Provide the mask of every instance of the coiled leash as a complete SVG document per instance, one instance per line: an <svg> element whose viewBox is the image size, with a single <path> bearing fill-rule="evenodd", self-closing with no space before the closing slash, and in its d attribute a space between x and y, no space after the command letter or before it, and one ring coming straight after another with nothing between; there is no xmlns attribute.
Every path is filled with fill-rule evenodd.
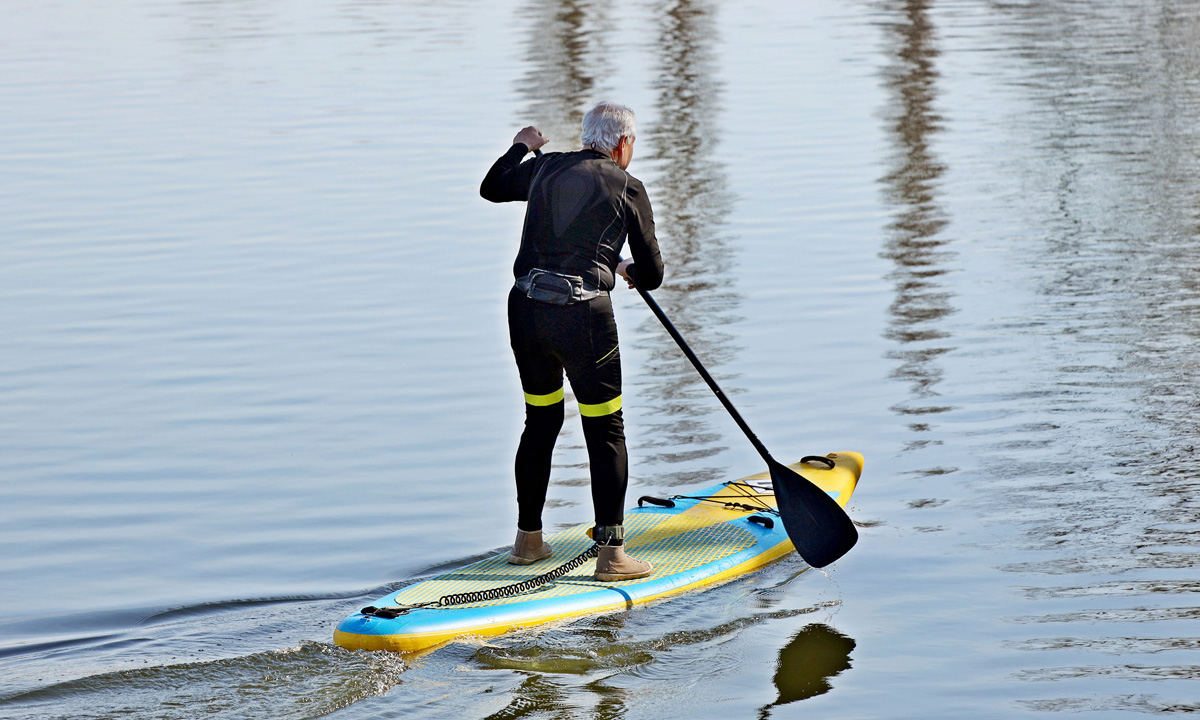
<svg viewBox="0 0 1200 720"><path fill-rule="evenodd" d="M583 553L563 565L548 572L525 581L505 586L478 591L446 595L434 601L378 608L373 606L364 607L359 612L365 615L388 619L393 619L412 610L426 608L444 608L511 597L526 593L558 579L598 556L601 545L596 543Z"/></svg>

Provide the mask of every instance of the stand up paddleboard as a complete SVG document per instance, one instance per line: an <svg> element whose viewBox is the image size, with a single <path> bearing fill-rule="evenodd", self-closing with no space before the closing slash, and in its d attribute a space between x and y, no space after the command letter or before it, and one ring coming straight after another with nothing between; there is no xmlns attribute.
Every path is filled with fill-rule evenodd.
<svg viewBox="0 0 1200 720"><path fill-rule="evenodd" d="M462 635L493 636L518 628L562 619L628 609L635 605L727 581L753 571L792 552L794 548L779 517L770 473L763 473L687 495L666 499L644 498L625 517L626 553L655 565L651 577L612 583L593 580L595 545L587 535L590 523L547 536L554 556L531 565L517 566L507 564L508 552L414 584L387 595L342 621L333 632L336 645L351 649L410 652L428 649ZM840 452L790 465L844 508L850 500L862 471L864 457L854 452Z"/></svg>

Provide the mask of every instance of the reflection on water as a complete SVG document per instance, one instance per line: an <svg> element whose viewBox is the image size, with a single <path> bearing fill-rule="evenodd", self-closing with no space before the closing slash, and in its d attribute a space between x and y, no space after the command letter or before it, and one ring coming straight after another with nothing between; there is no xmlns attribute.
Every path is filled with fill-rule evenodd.
<svg viewBox="0 0 1200 720"><path fill-rule="evenodd" d="M948 263L953 257L943 232L947 224L945 212L938 204L938 183L945 170L930 147L942 123L934 108L938 74L934 62L938 54L927 0L905 0L885 5L889 21L883 24L890 61L882 75L892 98L885 110L893 146L892 170L881 180L896 214L889 224L884 256L895 264L890 276L896 285L887 337L901 346L888 354L902 363L892 375L909 383L913 400L894 409L911 420L910 428L917 432L929 430L928 417L950 409L937 402L936 387L943 373L936 359L953 349L942 320L954 311L951 294L944 284Z"/></svg>
<svg viewBox="0 0 1200 720"><path fill-rule="evenodd" d="M614 27L607 3L588 0L536 1L525 6L518 16L529 25L526 49L529 66L517 90L525 100L527 122L538 126L550 140L546 151L574 151L580 148L580 127L583 115L596 101L610 99L620 102L620 98L606 96L610 89L602 81L613 73L609 43Z"/></svg>
<svg viewBox="0 0 1200 720"><path fill-rule="evenodd" d="M760 711L760 718L769 717L771 708L817 696L829 692L831 688L830 679L851 667L850 655L856 644L852 639L823 624L816 623L807 626L794 636L790 642L780 652L777 669L773 679L779 693L778 698Z"/></svg>
<svg viewBox="0 0 1200 720"><path fill-rule="evenodd" d="M1030 548L1054 548L1038 559L1003 566L1025 578L1028 596L1044 604L1043 613L1023 614L1017 621L1044 631L1015 645L1038 658L1016 677L1034 683L1053 681L1055 688L1024 704L1031 709L1061 711L1197 712L1194 693L1182 698L1170 681L1195 681L1194 600L1200 580L1179 574L1197 568L1200 512L1196 505L1200 460L1196 454L1200 376L1195 358L1200 355L1200 236L1196 208L1200 193L1196 119L1200 104L1200 64L1194 51L1200 38L1200 8L1188 1L1074 7L1056 3L1006 9L1000 35L1026 49L1017 61L1024 71L1006 87L1029 109L1012 130L1039 152L1021 156L1017 167L1031 210L1040 272L1040 301L1030 319L1029 335L1045 349L1042 361L1055 384L1054 409L1071 420L1059 431L1058 448L1070 459L1063 483L1036 494L1034 505L1045 507L1024 537ZM1102 688L1086 698L1078 687ZM1029 492L1013 501L1029 502Z"/></svg>
<svg viewBox="0 0 1200 720"><path fill-rule="evenodd" d="M714 372L736 350L719 328L731 322L739 299L731 289L732 275L713 269L727 266L732 252L723 224L732 204L722 164L713 159L719 137L720 85L714 78L714 46L718 42L717 5L709 0L669 0L655 6L657 74L653 83L658 123L641 133L657 172L650 188L659 240L667 268L664 285L654 296L709 371ZM721 451L720 435L711 430L705 418L719 407L699 375L661 328L652 329L659 340L643 374L653 380L638 392L654 404L657 418L651 422L649 437L643 442L657 449L646 458L659 484L695 486L719 480L723 469L701 462ZM658 326L652 317L645 323Z"/></svg>

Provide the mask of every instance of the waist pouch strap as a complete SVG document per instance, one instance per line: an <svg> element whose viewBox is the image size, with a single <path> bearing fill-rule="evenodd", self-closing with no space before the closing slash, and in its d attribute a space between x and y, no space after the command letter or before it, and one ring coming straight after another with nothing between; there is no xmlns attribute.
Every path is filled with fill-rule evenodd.
<svg viewBox="0 0 1200 720"><path fill-rule="evenodd" d="M581 277L535 268L524 277L516 280L515 286L531 299L550 304L565 305L588 301L607 292L587 284Z"/></svg>

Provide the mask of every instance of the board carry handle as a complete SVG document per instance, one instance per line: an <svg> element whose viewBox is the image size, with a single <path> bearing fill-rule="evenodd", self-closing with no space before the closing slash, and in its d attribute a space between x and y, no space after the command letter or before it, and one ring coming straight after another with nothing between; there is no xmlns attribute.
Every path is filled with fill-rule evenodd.
<svg viewBox="0 0 1200 720"><path fill-rule="evenodd" d="M638 506L639 508L643 506L643 502L666 508L673 508L677 506L673 500L660 498L651 496L643 496L638 499Z"/></svg>
<svg viewBox="0 0 1200 720"><path fill-rule="evenodd" d="M835 461L828 457L811 455L803 457L800 461L801 464L823 465L827 469L833 469L836 465Z"/></svg>

